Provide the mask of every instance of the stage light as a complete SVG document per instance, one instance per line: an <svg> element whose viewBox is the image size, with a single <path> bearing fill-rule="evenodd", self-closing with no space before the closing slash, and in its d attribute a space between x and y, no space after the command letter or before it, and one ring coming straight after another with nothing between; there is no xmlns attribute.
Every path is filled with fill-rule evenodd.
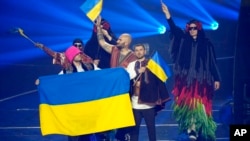
<svg viewBox="0 0 250 141"><path fill-rule="evenodd" d="M163 34L165 33L166 29L166 27L164 26L160 26L158 29L158 33Z"/></svg>
<svg viewBox="0 0 250 141"><path fill-rule="evenodd" d="M217 30L219 26L218 22L215 22L215 21L210 25L212 26L210 26L212 30Z"/></svg>
<svg viewBox="0 0 250 141"><path fill-rule="evenodd" d="M132 35L133 38L136 38L145 36L149 36L159 34L159 30L158 28L162 25L158 20L158 19L153 16L152 15L152 14L144 9L143 8L140 4L143 4L132 1L123 1L124 5L126 5L126 7L125 7L119 3L107 4L106 5L104 1L104 6L105 6L102 10L102 17L109 17L107 20L113 20L109 22L111 23L111 26L113 31L115 31L116 35L122 34L122 33L126 32ZM119 17L120 17L119 20L115 20L110 17ZM132 10L128 10L127 7L131 9L136 9L136 13ZM158 5L160 8L160 4L158 1ZM126 27L126 31L125 29L120 27ZM112 12L114 11L119 11L121 12ZM122 13L123 10L126 14ZM114 8L114 4L116 4L115 6ZM156 4L151 4L154 5Z"/></svg>

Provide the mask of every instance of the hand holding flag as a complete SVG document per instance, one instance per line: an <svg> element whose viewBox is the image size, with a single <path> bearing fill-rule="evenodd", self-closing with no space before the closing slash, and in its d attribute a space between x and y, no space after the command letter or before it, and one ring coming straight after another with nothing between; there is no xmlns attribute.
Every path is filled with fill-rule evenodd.
<svg viewBox="0 0 250 141"><path fill-rule="evenodd" d="M161 57L157 51L153 54L153 55L148 61L146 67L159 79L163 82L165 83L170 76L171 78L171 74L172 75L169 67L162 57ZM137 82L142 74L141 72L135 81L136 82Z"/></svg>
<svg viewBox="0 0 250 141"><path fill-rule="evenodd" d="M96 26L101 26L101 16L98 16L95 21L94 21Z"/></svg>

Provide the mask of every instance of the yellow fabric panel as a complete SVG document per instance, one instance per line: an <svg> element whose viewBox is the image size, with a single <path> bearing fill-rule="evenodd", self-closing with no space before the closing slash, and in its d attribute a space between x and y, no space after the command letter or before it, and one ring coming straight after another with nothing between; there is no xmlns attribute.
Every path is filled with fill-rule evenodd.
<svg viewBox="0 0 250 141"><path fill-rule="evenodd" d="M168 78L166 74L162 68L156 63L152 60L150 59L148 63L147 68L154 74L162 81L165 82Z"/></svg>
<svg viewBox="0 0 250 141"><path fill-rule="evenodd" d="M95 7L91 9L87 14L87 16L92 20L90 21L94 21L100 13L102 9L102 0L101 0L94 6Z"/></svg>
<svg viewBox="0 0 250 141"><path fill-rule="evenodd" d="M40 104L40 123L41 127L42 135L55 134L72 135L72 136L76 135L80 135L99 132L118 128L131 126L135 125L129 94L123 94L116 96L112 97L98 100L81 103L70 104L62 105L56 105Z"/></svg>

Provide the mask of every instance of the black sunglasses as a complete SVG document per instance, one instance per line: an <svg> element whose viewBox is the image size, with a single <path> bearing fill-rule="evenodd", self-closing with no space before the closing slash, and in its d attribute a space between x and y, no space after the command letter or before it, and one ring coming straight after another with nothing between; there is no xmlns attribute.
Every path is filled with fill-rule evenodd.
<svg viewBox="0 0 250 141"><path fill-rule="evenodd" d="M75 47L77 47L81 48L83 46L80 44L74 44Z"/></svg>
<svg viewBox="0 0 250 141"><path fill-rule="evenodd" d="M197 30L199 28L195 27L189 27L188 29L189 31L193 30Z"/></svg>

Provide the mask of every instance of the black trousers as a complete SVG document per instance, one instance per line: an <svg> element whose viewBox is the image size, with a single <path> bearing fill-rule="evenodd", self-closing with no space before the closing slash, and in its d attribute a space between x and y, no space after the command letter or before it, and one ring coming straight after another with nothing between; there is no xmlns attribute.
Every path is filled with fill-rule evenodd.
<svg viewBox="0 0 250 141"><path fill-rule="evenodd" d="M134 116L136 125L132 128L130 135L131 139L130 141L138 141L139 139L139 131L141 122L143 118L144 118L146 125L148 133L149 141L156 141L156 136L155 119L155 108L151 108L149 109L133 109Z"/></svg>

